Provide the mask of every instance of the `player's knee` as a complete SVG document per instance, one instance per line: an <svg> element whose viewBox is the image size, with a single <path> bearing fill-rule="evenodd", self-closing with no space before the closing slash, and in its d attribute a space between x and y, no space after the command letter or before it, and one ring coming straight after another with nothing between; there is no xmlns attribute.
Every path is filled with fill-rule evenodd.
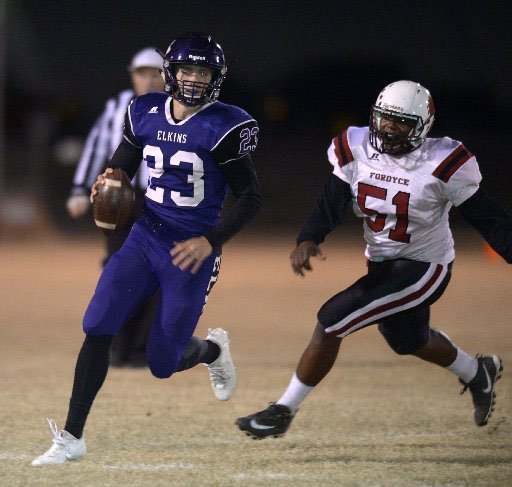
<svg viewBox="0 0 512 487"><path fill-rule="evenodd" d="M85 334L94 336L105 335L109 335L113 336L117 333L111 327L97 322L84 319L83 324L83 330Z"/></svg>
<svg viewBox="0 0 512 487"><path fill-rule="evenodd" d="M417 350L419 348L413 347L409 344L402 343L398 342L392 342L388 340L387 342L388 344L396 354L401 355L410 355L414 354Z"/></svg>
<svg viewBox="0 0 512 487"><path fill-rule="evenodd" d="M425 345L429 341L428 330L426 334L422 329L416 333L401 333L401 330L396 330L381 323L378 326L379 331L393 351L400 355L411 355L415 353Z"/></svg>
<svg viewBox="0 0 512 487"><path fill-rule="evenodd" d="M334 312L332 308L329 303L325 303L318 312L317 317L318 324L319 324L325 329L337 322L334 316Z"/></svg>
<svg viewBox="0 0 512 487"><path fill-rule="evenodd" d="M173 371L171 371L164 369L160 367L155 367L150 364L148 364L151 372L154 377L161 379L166 379L170 377L173 373Z"/></svg>
<svg viewBox="0 0 512 487"><path fill-rule="evenodd" d="M173 375L176 370L176 364L165 364L148 359L148 366L153 376L160 379L168 379Z"/></svg>
<svg viewBox="0 0 512 487"><path fill-rule="evenodd" d="M156 370L150 367L150 370L153 376L159 379L167 379L171 377L172 373L164 372L158 369Z"/></svg>
<svg viewBox="0 0 512 487"><path fill-rule="evenodd" d="M96 322L84 318L82 326L83 330L86 335L95 335L102 334L102 330L98 327Z"/></svg>
<svg viewBox="0 0 512 487"><path fill-rule="evenodd" d="M108 335L100 335L96 336L92 335L86 335L84 342L84 345L89 348L100 351L104 351L109 352L110 347L114 336Z"/></svg>
<svg viewBox="0 0 512 487"><path fill-rule="evenodd" d="M109 313L109 306L110 300L95 293L84 315L82 327L85 333L97 336L100 335L116 335L120 327L120 324L116 323L112 316L112 313Z"/></svg>

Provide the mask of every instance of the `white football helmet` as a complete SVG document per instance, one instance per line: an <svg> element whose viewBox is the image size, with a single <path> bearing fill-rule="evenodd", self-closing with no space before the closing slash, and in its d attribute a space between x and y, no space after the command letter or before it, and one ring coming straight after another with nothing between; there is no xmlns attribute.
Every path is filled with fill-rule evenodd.
<svg viewBox="0 0 512 487"><path fill-rule="evenodd" d="M418 83L404 80L391 83L381 91L371 111L369 128L370 132L370 142L373 147L380 152L395 155L405 154L418 148L425 140L434 122L435 109L432 97L427 89ZM394 125L400 125L402 130L390 128Z"/></svg>

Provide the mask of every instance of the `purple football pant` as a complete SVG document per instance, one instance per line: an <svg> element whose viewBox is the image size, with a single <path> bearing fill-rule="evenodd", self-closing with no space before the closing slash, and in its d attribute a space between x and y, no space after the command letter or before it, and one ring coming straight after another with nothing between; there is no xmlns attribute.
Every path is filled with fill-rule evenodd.
<svg viewBox="0 0 512 487"><path fill-rule="evenodd" d="M177 367L181 359L185 348L192 336L203 310L208 294L217 278L220 267L220 256L213 254L205 260L197 275L192 275L189 270L183 271L173 264L170 254L173 240L184 240L184 235L169 236L165 239L155 236L147 227L140 223L136 223L121 249L112 256L104 268L91 301L84 316L83 327L85 333L92 336L105 335L116 335L127 320L159 287L161 291L161 301L147 341L146 358L152 374L160 379L170 377Z"/></svg>

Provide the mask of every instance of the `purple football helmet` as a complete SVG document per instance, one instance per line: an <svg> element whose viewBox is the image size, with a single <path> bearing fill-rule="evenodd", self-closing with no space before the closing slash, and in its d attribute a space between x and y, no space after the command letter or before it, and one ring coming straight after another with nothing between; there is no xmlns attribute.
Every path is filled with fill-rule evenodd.
<svg viewBox="0 0 512 487"><path fill-rule="evenodd" d="M215 101L219 94L221 84L225 78L227 70L223 51L220 45L216 43L209 34L194 32L189 32L175 39L169 46L163 58L163 71L165 79L165 91L175 99L187 106L196 106ZM210 82L206 83L195 81L177 81L176 76L179 65L192 65L208 67L213 69L214 73Z"/></svg>

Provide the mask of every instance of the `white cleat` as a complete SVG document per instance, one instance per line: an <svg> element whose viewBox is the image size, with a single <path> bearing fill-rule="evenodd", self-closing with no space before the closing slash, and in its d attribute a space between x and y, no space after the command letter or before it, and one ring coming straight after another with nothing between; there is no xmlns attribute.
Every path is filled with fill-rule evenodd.
<svg viewBox="0 0 512 487"><path fill-rule="evenodd" d="M86 447L84 437L78 439L66 431L64 430L59 431L57 427L56 422L52 419L47 418L53 437L53 445L42 455L33 460L31 464L33 466L52 465L65 463L67 461L77 460L82 458L86 453Z"/></svg>
<svg viewBox="0 0 512 487"><path fill-rule="evenodd" d="M211 341L219 346L220 350L220 355L216 360L207 366L209 371L212 387L215 394L218 400L225 401L229 400L233 394L237 384L237 378L236 369L230 351L228 333L219 327L214 329L209 329L206 339Z"/></svg>

